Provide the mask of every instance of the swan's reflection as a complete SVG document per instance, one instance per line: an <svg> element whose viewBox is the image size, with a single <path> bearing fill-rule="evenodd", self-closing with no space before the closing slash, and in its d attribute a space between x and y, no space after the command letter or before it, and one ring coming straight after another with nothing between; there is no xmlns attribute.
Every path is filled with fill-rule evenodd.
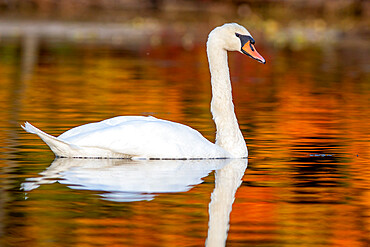
<svg viewBox="0 0 370 247"><path fill-rule="evenodd" d="M233 203L235 198L235 194L242 182L242 178L247 167L248 161L247 159L233 159L221 169L216 171L215 182L215 188L211 196L211 201L209 205L209 221L208 236L206 242L206 246L212 247L225 246L229 227L229 221Z"/></svg>
<svg viewBox="0 0 370 247"><path fill-rule="evenodd" d="M202 178L207 176L211 171L216 170L215 183L215 188L211 196L211 201L209 205L209 221L208 236L206 242L206 246L225 246L229 227L229 219L236 192L242 181L242 178L248 163L247 159L196 160L155 160L145 161L117 160L109 159L105 160L73 159L56 159L46 170L41 173L42 177L31 178L22 184L23 190L28 191L32 190L43 184L48 184L56 182L65 184L69 187L74 189L98 191L103 198L111 201L124 202L148 200L152 200L157 193L182 192L186 192L193 186L202 183Z"/></svg>
<svg viewBox="0 0 370 247"><path fill-rule="evenodd" d="M193 186L202 183L202 178L207 176L211 171L220 169L224 166L228 164L229 160L156 160L140 161L109 159L72 159L64 158L62 159L55 159L49 167L41 173L41 177L27 179L22 185L22 189L25 191L33 190L43 184L48 184L58 182L74 189L97 191L101 191L100 196L107 200L122 202L148 200L152 200L157 193L180 192L188 191Z"/></svg>

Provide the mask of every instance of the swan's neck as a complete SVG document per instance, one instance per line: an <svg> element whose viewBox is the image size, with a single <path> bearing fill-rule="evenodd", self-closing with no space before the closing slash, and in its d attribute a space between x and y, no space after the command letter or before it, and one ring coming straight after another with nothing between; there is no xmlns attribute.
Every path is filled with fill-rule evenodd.
<svg viewBox="0 0 370 247"><path fill-rule="evenodd" d="M227 51L223 49L210 41L207 44L207 52L211 76L212 92L211 110L216 127L216 144L222 147L232 155L236 157L247 157L248 153L244 138L239 128L238 122L234 110L234 106L232 100L232 92L228 64Z"/></svg>

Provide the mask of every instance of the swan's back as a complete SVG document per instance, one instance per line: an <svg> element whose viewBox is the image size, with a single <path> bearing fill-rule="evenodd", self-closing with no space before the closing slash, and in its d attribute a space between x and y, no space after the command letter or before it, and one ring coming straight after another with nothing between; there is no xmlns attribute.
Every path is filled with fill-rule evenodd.
<svg viewBox="0 0 370 247"><path fill-rule="evenodd" d="M71 138L76 137L82 134L87 134L85 133L97 131L107 128L108 128L129 122L133 123L137 121L137 122L142 121L150 121L153 119L157 119L155 118L150 116L146 117L142 116L119 116L112 118L108 119L98 122L90 123L73 128L61 134L58 138L66 140Z"/></svg>

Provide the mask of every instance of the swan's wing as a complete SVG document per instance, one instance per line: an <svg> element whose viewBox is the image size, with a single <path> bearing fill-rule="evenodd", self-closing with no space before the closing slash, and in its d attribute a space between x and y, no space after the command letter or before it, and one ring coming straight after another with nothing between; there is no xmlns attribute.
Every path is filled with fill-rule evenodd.
<svg viewBox="0 0 370 247"><path fill-rule="evenodd" d="M110 150L114 152L123 153L133 157L154 158L183 158L190 157L209 158L226 157L228 153L218 146L210 142L206 139L197 131L185 125L151 117L117 117L100 122L84 125L68 131L57 138L81 147L89 147Z"/></svg>

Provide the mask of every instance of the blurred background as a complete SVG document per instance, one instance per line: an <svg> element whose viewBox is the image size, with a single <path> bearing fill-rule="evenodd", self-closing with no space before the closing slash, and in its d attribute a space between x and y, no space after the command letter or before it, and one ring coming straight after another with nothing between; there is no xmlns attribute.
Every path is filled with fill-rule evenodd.
<svg viewBox="0 0 370 247"><path fill-rule="evenodd" d="M0 246L135 246L202 246L207 236L208 222L208 205L216 180L213 172L203 178L204 182L182 193L166 193L151 195L152 201L118 202L103 200L98 192L51 182L26 193L20 189L23 182L45 170L54 159L52 152L35 136L24 132L19 125L27 120L50 134L57 135L75 126L120 115L150 115L186 124L198 130L209 140L214 141L215 129L209 109L211 95L205 45L208 33L215 27L228 22L237 22L245 26L256 40L256 48L267 62L264 66L238 53L229 53L229 61L236 113L249 150L248 167L237 192L231 215L227 246L369 246L370 223L370 0L232 0L222 1L200 0L0 0L0 130Z"/></svg>
<svg viewBox="0 0 370 247"><path fill-rule="evenodd" d="M144 0L140 1L128 0L82 0L78 1L68 0L0 0L1 39L18 38L28 35L36 36L46 42L57 39L72 42L106 43L118 45L130 37L130 29L135 28L136 34L140 30L142 34L150 35L151 45L163 42L163 32L173 33L168 42L177 42L181 41L183 46L189 48L193 43L203 39L209 28L231 21L246 24L258 35L263 35L263 41L280 48L286 47L297 49L313 44L323 46L327 46L334 42L356 41L363 44L369 40L369 27L370 5L369 1L363 0L313 0L309 1L293 0L235 0L221 1L203 0L199 1L187 0Z"/></svg>

